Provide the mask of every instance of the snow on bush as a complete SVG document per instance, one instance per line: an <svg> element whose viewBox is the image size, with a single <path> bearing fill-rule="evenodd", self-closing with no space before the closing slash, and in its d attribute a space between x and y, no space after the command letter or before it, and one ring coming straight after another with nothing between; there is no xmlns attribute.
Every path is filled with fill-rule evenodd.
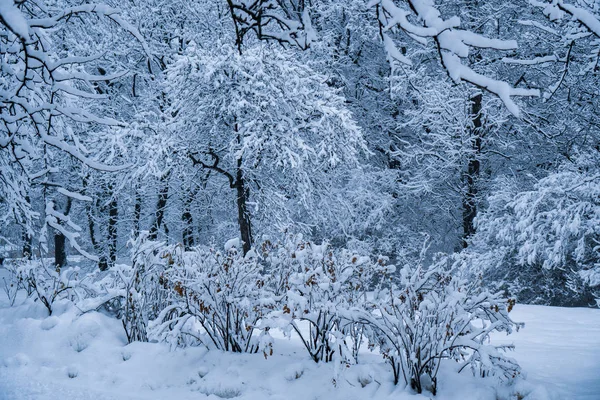
<svg viewBox="0 0 600 400"><path fill-rule="evenodd" d="M497 376L501 378L513 379L521 372L517 362L503 354L503 350L511 349L513 346L494 346L487 344L490 333L497 331L509 333L521 326L511 320L508 314L514 304L498 295L481 290L479 282L469 282L456 275L454 270L448 268L443 260L426 267L422 262L427 248L423 249L421 262L407 264L399 271L399 275L393 275L391 269L381 269L382 276L367 309L351 311L352 316L369 327L369 346L373 349L377 347L392 369L396 385L401 379L419 393L426 389L435 394L437 390L437 374L442 359L449 359L460 363L459 372L468 367L481 376Z"/></svg>
<svg viewBox="0 0 600 400"><path fill-rule="evenodd" d="M14 304L16 296L18 290L23 289L26 293L28 297L32 296L36 301L40 301L48 311L49 315L52 315L54 303L58 300L67 298L72 299L75 294L74 290L79 284L78 268L62 268L57 267L53 268L46 264L43 260L35 259L31 260L25 259L18 259L10 262L6 263L5 267L9 273L9 280L5 282L5 291L11 304Z"/></svg>
<svg viewBox="0 0 600 400"><path fill-rule="evenodd" d="M168 304L163 308L148 328L153 338L166 341L175 346L182 346L201 343L208 347L225 351L254 353L262 350L267 355L271 354L271 339L267 329L260 329L259 323L265 314L274 304L257 258L254 252L250 252L244 257L240 249L235 246L230 246L223 252L212 249L201 249L191 252L184 252L180 245L164 247L158 255L166 262L158 282Z"/></svg>
<svg viewBox="0 0 600 400"><path fill-rule="evenodd" d="M211 349L240 353L262 352L265 358L274 353L270 329L279 328L288 336L297 335L314 362L333 362L336 377L340 368L358 362L359 347L367 340L370 349L379 351L392 370L395 384L403 382L419 393L426 389L435 394L437 387L437 372L443 359L458 362L458 370L470 369L477 375L513 379L521 372L517 363L503 354L513 346L493 346L487 343L491 332L510 332L521 327L507 315L515 302L481 289L481 281L468 281L457 274L459 263L453 258L442 258L426 267L424 260L427 248L422 249L420 262L410 262L398 270L383 257L376 259L357 255L344 249L335 249L326 243L318 244L305 240L300 236L288 236L278 243L267 241L244 256L238 242L231 241L221 250L199 247L186 252L181 244L171 245L150 240L143 234L132 242L132 267L118 265L105 272L92 273L81 280L74 280L77 270L49 270L40 263L25 262L17 274L49 309L57 298L67 298L85 310L114 307L114 315L122 319L129 342L154 340L168 342L173 348L201 345ZM96 333L96 326L79 324L67 339L74 350L80 352L86 349ZM374 379L368 371L356 379L364 387ZM298 379L303 373L302 368L285 374L288 380Z"/></svg>
<svg viewBox="0 0 600 400"><path fill-rule="evenodd" d="M460 364L459 370L469 368L478 375L512 379L520 373L518 364L502 352L513 346L492 346L486 343L491 333L497 331L509 333L521 326L512 321L508 314L515 302L481 289L481 281L468 281L457 274L456 264L445 258L428 266L424 265L425 247L422 252L420 262L407 264L398 273L381 258L376 261L353 254L343 249L334 249L326 243L317 244L290 235L281 242L264 241L259 252L252 250L245 257L231 240L222 251L198 248L186 253L181 245L167 246L148 243L138 244L142 250L135 251L136 266L142 259L161 266L149 268L155 275L164 308L148 326L148 337L166 341L175 346L199 345L235 352L263 352L266 358L272 351L271 327L281 328L286 335L298 335L312 360L350 364L358 361L358 350L365 334L372 349L377 348L392 368L395 383L403 381L419 393L426 389L435 393L437 388L437 373L442 359L451 359ZM373 294L367 291L376 282Z"/></svg>
<svg viewBox="0 0 600 400"><path fill-rule="evenodd" d="M27 297L31 297L36 301L40 301L52 316L55 303L60 300L68 300L74 302L82 312L103 309L121 317L122 301L125 296L126 279L122 271L128 271L131 267L120 265L107 272L96 271L83 274L79 267L56 267L49 265L45 259L32 258L34 259L15 259L7 262L2 266L8 271L8 279L4 278L5 292L9 300L9 304L14 305L18 291L23 290Z"/></svg>
<svg viewBox="0 0 600 400"><path fill-rule="evenodd" d="M167 257L167 247L164 243L147 240L148 232L142 232L138 238L129 242L132 249L132 268L120 270L118 276L125 286L125 298L123 314L123 325L129 342L137 341L148 342L148 323L157 317L167 304L168 293L163 289L164 285L160 278L173 259Z"/></svg>
<svg viewBox="0 0 600 400"><path fill-rule="evenodd" d="M359 307L364 303L372 274L372 264L369 257L361 257L344 250L335 250L326 243L319 245L304 240L300 237L287 237L283 244L275 245L268 244L262 247L272 276L276 277L275 292L281 294L278 311L271 313L270 317L279 320L279 324L289 336L291 330L299 336L310 356L315 362L324 361L332 361L335 356L346 362L358 360L358 348L362 340L363 326L343 317L343 311L351 307ZM308 331L303 330L302 325L308 325Z"/></svg>
<svg viewBox="0 0 600 400"><path fill-rule="evenodd" d="M272 354L272 340L268 332L271 327L280 327L288 334L297 333L313 361L331 361L335 355L347 362L356 361L364 327L351 320L341 318L340 311L364 302L369 281L369 258L356 256L346 251L335 252L326 244L317 245L295 237L288 237L281 243L263 242L260 254L253 250L244 256L235 241L228 241L222 251L200 248L186 253L180 245L167 246L141 239L134 243L134 271L128 289L125 317L125 324L129 337L138 340L154 339L167 341L174 347L202 344L208 347L233 352L263 352L265 356ZM308 323L308 333L301 327Z"/></svg>

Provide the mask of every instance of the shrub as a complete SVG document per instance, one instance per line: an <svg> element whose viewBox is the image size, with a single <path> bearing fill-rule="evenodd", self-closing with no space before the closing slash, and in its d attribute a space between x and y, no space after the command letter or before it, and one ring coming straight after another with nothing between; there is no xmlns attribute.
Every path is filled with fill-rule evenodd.
<svg viewBox="0 0 600 400"><path fill-rule="evenodd" d="M494 194L488 197L489 208L478 216L478 229L468 249L469 269L483 271L489 286L498 286L521 302L560 306L592 306L600 304L600 178L598 171L600 152L582 152L570 162L536 182L528 191L520 189L508 178L499 180Z"/></svg>
<svg viewBox="0 0 600 400"><path fill-rule="evenodd" d="M454 275L455 271L446 267L446 263L438 262L426 267L421 263L405 265L400 271L399 277L395 280L388 272L383 271L380 287L376 290L368 310L360 316L360 320L370 327L370 348L378 346L383 356L392 368L395 384L401 379L419 394L425 387L435 394L437 389L437 373L442 359L450 359L463 364L459 370L469 367L483 376L493 375L506 378L514 378L519 372L519 365L501 352L513 346L493 346L486 343L492 331L503 331L509 333L521 326L511 320L508 314L514 303L505 301L499 295L480 290L477 282L470 283Z"/></svg>
<svg viewBox="0 0 600 400"><path fill-rule="evenodd" d="M195 342L225 351L240 352L257 352L261 350L267 355L272 354L270 338L267 326L264 330L258 325L266 312L274 308L275 303L261 270L261 266L254 252L249 252L245 258L236 247L231 247L222 252L211 249L197 249L192 252L184 252L181 246L172 246L162 249L161 256L167 260L166 267L159 277L159 283L163 291L167 293L168 305L164 307L150 326L152 336L157 339L167 341L176 346L184 346ZM261 333L256 337L257 329Z"/></svg>
<svg viewBox="0 0 600 400"><path fill-rule="evenodd" d="M181 245L168 246L142 238L134 243L134 267L120 274L127 287L124 323L130 340L156 339L168 342L174 347L202 344L210 348L234 352L263 352L265 358L272 353L272 340L268 330L274 327L282 328L287 335L297 334L314 362L338 361L346 364L357 362L359 347L365 334L371 349L377 348L391 367L396 385L401 379L420 394L425 388L435 394L437 387L437 373L442 360L447 359L460 363L459 370L469 368L480 375L512 379L519 374L519 365L503 353L513 346L493 346L487 343L491 332L498 331L509 333L521 326L510 319L508 314L515 302L481 289L480 281L468 281L458 275L461 257L449 257L425 266L425 247L418 262L409 262L398 272L382 258L374 262L368 257L360 257L342 249L334 250L326 242L319 245L291 236L276 244L266 241L260 246L260 255L252 249L245 257L235 246L227 245L223 251L200 247L186 253Z"/></svg>
<svg viewBox="0 0 600 400"><path fill-rule="evenodd" d="M369 257L359 257L345 250L335 251L326 242L320 245L289 236L284 243L265 249L266 259L278 286L276 292L281 293L278 311L271 313L271 318L279 319L279 326L287 327L286 332L293 331L298 335L310 356L315 362L332 360L336 354L340 360L357 362L358 348L362 340L363 326L343 317L344 311L350 307L358 307L364 302L370 279L371 262ZM298 323L308 323L308 333L302 330Z"/></svg>
<svg viewBox="0 0 600 400"><path fill-rule="evenodd" d="M166 287L161 280L165 270L174 259L168 255L170 248L161 242L147 241L148 232L142 232L138 238L129 242L132 247L132 268L119 271L117 278L123 282L125 289L125 297L123 313L123 325L129 342L137 341L148 342L148 323L159 315L168 304L169 294L165 291Z"/></svg>
<svg viewBox="0 0 600 400"><path fill-rule="evenodd" d="M5 291L9 297L9 301L13 304L19 290L25 290L28 297L34 297L34 301L39 301L45 306L48 311L49 315L52 315L54 303L58 300L68 298L73 300L76 296L75 290L79 285L79 268L63 268L57 267L53 268L45 264L43 260L39 259L19 259L6 263L6 267L9 272L9 280L5 282Z"/></svg>

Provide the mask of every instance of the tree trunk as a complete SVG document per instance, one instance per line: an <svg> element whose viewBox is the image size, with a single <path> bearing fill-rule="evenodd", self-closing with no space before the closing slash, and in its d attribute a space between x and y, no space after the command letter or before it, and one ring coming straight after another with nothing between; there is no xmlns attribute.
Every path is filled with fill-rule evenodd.
<svg viewBox="0 0 600 400"><path fill-rule="evenodd" d="M108 235L108 246L109 260L110 266L114 266L117 256L117 243L118 233L117 229L118 213L118 201L115 195L112 185L108 186L109 195L112 196L108 206L109 208L109 216L107 233Z"/></svg>
<svg viewBox="0 0 600 400"><path fill-rule="evenodd" d="M23 231L22 238L23 242L22 253L22 257L31 260L32 258L32 236L27 231L26 224L24 224L23 227ZM30 198L28 194L25 198L25 199L29 205L30 203Z"/></svg>
<svg viewBox="0 0 600 400"><path fill-rule="evenodd" d="M471 113L473 125L470 130L472 150L472 153L467 166L467 173L465 177L465 194L463 200L463 235L462 245L465 249L468 244L468 240L475 232L474 220L477 214L477 182L480 175L480 157L482 141L482 117L481 113L482 101L482 94L478 94L471 99Z"/></svg>
<svg viewBox="0 0 600 400"><path fill-rule="evenodd" d="M160 191L157 202L154 221L151 227L148 238L150 240L156 240L158 236L158 232L162 224L164 217L165 210L168 198L169 184L168 180L170 173L168 172L162 176L161 181L163 185Z"/></svg>
<svg viewBox="0 0 600 400"><path fill-rule="evenodd" d="M63 268L67 263L67 257L65 243L65 237L61 232L57 232L54 237L55 260L54 263L57 268ZM64 214L67 217L71 208L72 203L72 199L68 196Z"/></svg>
<svg viewBox="0 0 600 400"><path fill-rule="evenodd" d="M245 185L242 168L242 159L239 157L237 164L238 166L236 176L236 183L238 216L238 220L243 250L243 254L246 255L252 246L252 237L250 216L247 209L247 202L249 198L249 188Z"/></svg>
<svg viewBox="0 0 600 400"><path fill-rule="evenodd" d="M54 263L57 268L61 268L65 266L67 261L65 246L65 237L62 233L57 233L54 237L54 242L55 252Z"/></svg>
<svg viewBox="0 0 600 400"><path fill-rule="evenodd" d="M138 187L136 187L135 194L134 214L133 217L133 225L134 233L133 231L134 238L138 238L140 231L141 216L142 208L142 198Z"/></svg>
<svg viewBox="0 0 600 400"><path fill-rule="evenodd" d="M32 259L32 237L25 231L22 236L23 243L22 252L22 257L27 259L30 260Z"/></svg>
<svg viewBox="0 0 600 400"><path fill-rule="evenodd" d="M186 197L184 204L184 210L182 216L182 220L184 225L182 233L184 249L188 252L195 244L193 226L193 217L191 212L191 208L194 197L192 191Z"/></svg>
<svg viewBox="0 0 600 400"><path fill-rule="evenodd" d="M100 207L100 197L95 195L96 199L94 202L89 202L86 208L86 214L88 222L88 229L90 240L95 252L99 256L98 266L101 271L104 271L108 269L108 262L106 257L96 238L94 213L93 209L94 207L97 211ZM83 194L85 194L87 190L88 186L88 182L89 176L85 176L82 182L83 190Z"/></svg>

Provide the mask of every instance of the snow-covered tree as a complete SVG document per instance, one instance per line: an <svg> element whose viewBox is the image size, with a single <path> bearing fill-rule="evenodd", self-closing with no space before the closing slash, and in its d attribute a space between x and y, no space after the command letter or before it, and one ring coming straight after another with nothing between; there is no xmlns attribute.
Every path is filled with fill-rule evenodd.
<svg viewBox="0 0 600 400"><path fill-rule="evenodd" d="M580 154L575 164L568 164L536 182L531 190L520 192L511 187L509 182L500 185L489 200L490 204L488 211L481 216L478 222L480 232L474 239L474 267L482 268L490 283L499 285L520 301L556 305L590 306L594 304L594 291L600 284L598 269L598 217L600 210L598 204L598 152Z"/></svg>
<svg viewBox="0 0 600 400"><path fill-rule="evenodd" d="M326 84L327 78L303 64L291 52L260 44L241 53L226 44L213 51L194 45L190 45L183 56L179 57L168 70L167 88L172 98L173 127L181 134L182 152L187 152L193 163L222 177L235 192L240 233L246 254L252 244L251 203L271 220L275 220L278 213L285 216L286 202L310 209L314 189L333 169L357 163L359 153L365 150L363 135L345 105L344 98ZM251 189L257 194L252 198Z"/></svg>
<svg viewBox="0 0 600 400"><path fill-rule="evenodd" d="M67 2L42 4L26 1L15 2L11 0L2 2L0 9L2 32L0 42L2 58L1 77L2 84L0 112L0 163L2 170L0 181L0 197L4 222L14 218L25 231L25 237L30 238L35 235L33 222L39 214L32 205L35 200L29 195L32 185L40 184L49 189L58 187L58 192L67 198L67 204L84 197L70 190L54 179L54 175L60 171L62 157L66 157L98 171L111 172L122 170L127 164L102 156L113 143L113 131L124 123L93 112L93 105L106 97L95 90L95 83L116 79L127 71L116 70L109 73L92 71L85 66L95 66L103 57L101 52L96 52L93 43L99 39L93 31L94 19L107 20L145 44L138 31L114 9L102 4L87 4L72 6ZM46 212L45 223L67 239L83 253L94 259L93 255L87 253L77 244L78 230L77 224L69 218L68 214L55 209L56 201L50 201L42 207ZM78 53L74 37L83 43L87 40L90 46ZM96 130L97 136L84 134L82 130Z"/></svg>

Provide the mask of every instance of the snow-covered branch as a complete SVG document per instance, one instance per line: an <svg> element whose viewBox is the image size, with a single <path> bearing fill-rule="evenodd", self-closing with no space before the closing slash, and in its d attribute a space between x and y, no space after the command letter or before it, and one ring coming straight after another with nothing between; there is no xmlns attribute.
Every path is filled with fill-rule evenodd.
<svg viewBox="0 0 600 400"><path fill-rule="evenodd" d="M468 58L470 48L492 49L502 51L517 49L517 43L513 40L507 40L491 39L473 32L460 29L460 21L459 17L442 18L440 12L431 0L406 0L410 11L398 7L393 0L372 0L368 6L376 7L381 30L386 50L391 58L397 59L407 65L411 62L397 50L393 42L385 32L389 31L397 27L403 31L411 38L422 44L426 44L432 38L439 56L439 61L451 79L456 83L467 82L491 93L499 97L510 112L515 116L520 117L520 109L511 97L517 96L539 96L539 91L531 89L522 89L513 87L509 83L478 73L462 60ZM423 25L415 25L408 20L411 15Z"/></svg>

